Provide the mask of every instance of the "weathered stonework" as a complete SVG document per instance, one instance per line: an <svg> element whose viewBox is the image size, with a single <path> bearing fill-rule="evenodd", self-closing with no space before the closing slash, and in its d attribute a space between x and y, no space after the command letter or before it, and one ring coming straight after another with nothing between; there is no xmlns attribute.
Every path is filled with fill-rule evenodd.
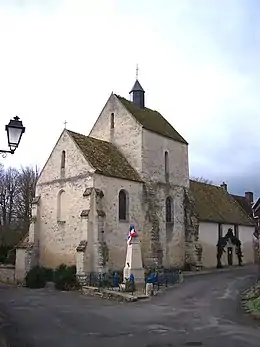
<svg viewBox="0 0 260 347"><path fill-rule="evenodd" d="M187 269L198 268L202 267L202 255L203 251L201 243L199 241L199 221L198 217L195 212L194 199L190 193L190 191L186 189L184 195L184 200L185 222L185 265Z"/></svg>
<svg viewBox="0 0 260 347"><path fill-rule="evenodd" d="M185 253L185 240L183 196L183 189L184 188L167 183L159 183L152 182L145 184L143 200L145 208L145 221L144 226L145 234L145 241L142 247L145 266L163 266L167 268L175 267L180 268L184 267ZM165 201L168 196L172 197L173 204L172 207L172 213L173 219L171 223L166 223L166 208Z"/></svg>
<svg viewBox="0 0 260 347"><path fill-rule="evenodd" d="M113 94L112 94L109 99L93 127L89 135L92 137L111 142L115 144L125 156L133 167L140 173L142 170L142 128L139 124ZM114 113L114 128L111 130L111 114Z"/></svg>
<svg viewBox="0 0 260 347"><path fill-rule="evenodd" d="M30 240L33 244L34 254L38 253L38 259L40 264L47 267L54 268L62 263L69 265L77 265L77 272L82 281L86 280L89 273L98 273L110 270L122 270L125 263L127 234L130 224L134 224L140 237L143 262L144 266L161 265L165 267L184 267L185 260L184 188L188 188L188 160L187 145L172 140L144 129L119 101L112 94L89 135L107 141L113 142L137 171L143 182L132 181L100 175L95 170L86 160L80 149L65 130L53 150L38 180L36 193L40 198L38 202L38 217L32 221L34 233L30 233ZM127 221L120 221L118 212L119 206L118 196L121 189L126 191L128 195L128 202ZM170 223L166 223L166 199L169 195L173 199L172 211L173 219ZM165 182L164 167L164 154L166 150L169 154L169 183ZM61 171L61 159L62 151L66 152L66 167ZM58 211L62 206L63 218L58 218ZM111 128L111 113L114 113L114 127ZM62 191L62 199L58 199Z"/></svg>

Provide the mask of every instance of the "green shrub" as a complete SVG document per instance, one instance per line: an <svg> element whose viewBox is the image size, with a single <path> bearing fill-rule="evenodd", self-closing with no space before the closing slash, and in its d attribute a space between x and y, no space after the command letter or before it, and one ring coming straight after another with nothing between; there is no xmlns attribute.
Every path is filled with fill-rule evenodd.
<svg viewBox="0 0 260 347"><path fill-rule="evenodd" d="M78 284L76 276L76 267L74 266L67 266L63 264L62 264L55 270L54 275L55 288L59 290L70 290L78 288Z"/></svg>
<svg viewBox="0 0 260 347"><path fill-rule="evenodd" d="M52 282L54 279L54 273L53 269L49 268L44 268L45 276L46 283L47 282Z"/></svg>
<svg viewBox="0 0 260 347"><path fill-rule="evenodd" d="M260 313L260 297L256 297L258 298L254 298L250 300L248 300L246 305L248 309L252 312Z"/></svg>
<svg viewBox="0 0 260 347"><path fill-rule="evenodd" d="M34 266L27 274L25 279L26 285L26 287L31 288L41 288L45 287L46 282L45 275L45 270L43 267L39 266Z"/></svg>

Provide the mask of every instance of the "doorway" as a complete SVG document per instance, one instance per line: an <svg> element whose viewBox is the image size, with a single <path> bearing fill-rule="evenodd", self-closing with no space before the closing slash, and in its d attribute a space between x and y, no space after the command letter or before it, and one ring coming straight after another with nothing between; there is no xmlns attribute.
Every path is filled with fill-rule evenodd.
<svg viewBox="0 0 260 347"><path fill-rule="evenodd" d="M228 247L227 252L228 250L227 254L228 258L228 265L231 266L233 265L233 249L232 247Z"/></svg>

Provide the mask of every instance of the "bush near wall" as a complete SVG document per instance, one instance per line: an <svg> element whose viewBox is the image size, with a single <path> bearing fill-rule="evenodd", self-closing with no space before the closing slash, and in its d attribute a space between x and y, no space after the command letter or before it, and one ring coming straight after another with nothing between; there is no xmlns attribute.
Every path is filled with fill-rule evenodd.
<svg viewBox="0 0 260 347"><path fill-rule="evenodd" d="M27 274L25 278L26 287L35 289L38 288L44 288L46 283L46 275L45 268L40 266L34 266Z"/></svg>
<svg viewBox="0 0 260 347"><path fill-rule="evenodd" d="M38 266L33 267L27 274L25 280L27 287L36 289L37 288L42 288L46 286L46 282L55 282L55 288L59 290L69 290L78 289L79 286L77 281L76 274L76 266L67 266L62 264L54 270Z"/></svg>
<svg viewBox="0 0 260 347"><path fill-rule="evenodd" d="M55 270L54 274L54 278L55 288L61 290L69 290L78 289L79 285L76 276L76 266L67 266L63 264L62 264Z"/></svg>

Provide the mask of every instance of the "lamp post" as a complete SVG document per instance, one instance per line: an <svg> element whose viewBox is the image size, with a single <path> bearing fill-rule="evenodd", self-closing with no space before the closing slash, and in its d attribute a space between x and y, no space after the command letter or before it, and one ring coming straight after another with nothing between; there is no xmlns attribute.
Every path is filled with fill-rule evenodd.
<svg viewBox="0 0 260 347"><path fill-rule="evenodd" d="M8 150L0 150L0 152L4 158L8 153L13 154L19 145L22 136L25 131L25 127L24 127L22 122L17 115L14 118L10 120L9 124L5 126L5 129L7 133L8 145L10 149Z"/></svg>

